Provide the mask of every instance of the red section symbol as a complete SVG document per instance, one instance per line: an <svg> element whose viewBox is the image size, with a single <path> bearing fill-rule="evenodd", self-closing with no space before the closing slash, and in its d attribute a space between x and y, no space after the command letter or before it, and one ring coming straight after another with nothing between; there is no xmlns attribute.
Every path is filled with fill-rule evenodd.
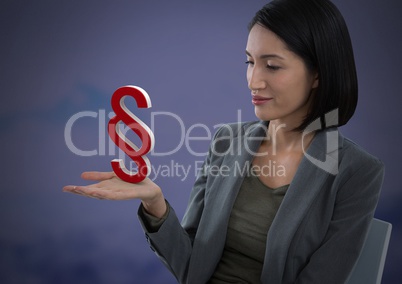
<svg viewBox="0 0 402 284"><path fill-rule="evenodd" d="M123 160L119 159L112 160L111 165L116 175L121 179L127 182L134 183L138 183L145 179L151 172L151 165L148 159L145 155L154 148L154 137L153 133L145 123L143 122L128 109L123 100L128 96L132 97L136 100L138 108L151 108L151 101L149 96L145 90L136 86L124 86L117 89L113 94L111 101L112 108L116 115L109 120L108 127L108 133L113 142L133 160L137 166L137 172L130 172L125 166ZM141 148L138 147L124 136L118 124L121 121L129 127L138 135L142 142Z"/></svg>

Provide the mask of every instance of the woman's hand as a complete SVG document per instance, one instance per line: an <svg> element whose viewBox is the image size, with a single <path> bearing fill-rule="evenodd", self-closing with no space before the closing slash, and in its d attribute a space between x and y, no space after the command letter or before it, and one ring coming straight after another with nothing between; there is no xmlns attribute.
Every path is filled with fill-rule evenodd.
<svg viewBox="0 0 402 284"><path fill-rule="evenodd" d="M86 180L98 181L99 182L85 186L75 186L71 185L63 187L63 191L77 194L93 198L113 200L120 200L139 199L141 200L146 211L156 217L162 217L166 211L166 203L162 192L159 186L157 185L148 178L144 179L142 182L134 184L126 182L117 177L113 172L84 172L81 177Z"/></svg>

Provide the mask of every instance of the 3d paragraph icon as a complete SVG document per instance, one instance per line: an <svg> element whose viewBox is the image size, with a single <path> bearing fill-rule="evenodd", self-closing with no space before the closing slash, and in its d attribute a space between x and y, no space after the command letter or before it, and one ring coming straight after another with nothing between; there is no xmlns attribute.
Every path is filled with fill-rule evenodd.
<svg viewBox="0 0 402 284"><path fill-rule="evenodd" d="M109 120L108 127L108 133L113 142L131 158L137 164L137 172L130 172L125 166L123 160L119 159L115 159L111 161L112 168L116 175L121 179L127 182L134 183L138 183L145 179L151 172L151 165L148 159L145 155L153 149L154 145L154 137L153 133L145 123L143 122L126 107L124 100L127 96L134 98L137 103L138 108L151 108L151 101L149 96L145 90L139 87L127 85L119 88L113 93L111 101L112 108L116 115ZM119 123L121 121L133 130L138 135L142 142L141 148L138 147L124 136L120 129Z"/></svg>

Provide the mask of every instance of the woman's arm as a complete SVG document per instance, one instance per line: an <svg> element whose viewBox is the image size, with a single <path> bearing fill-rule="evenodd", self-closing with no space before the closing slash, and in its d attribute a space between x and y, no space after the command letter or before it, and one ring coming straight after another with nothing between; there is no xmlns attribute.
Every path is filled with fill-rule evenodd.
<svg viewBox="0 0 402 284"><path fill-rule="evenodd" d="M180 283L186 283L189 263L192 252L193 243L204 208L204 199L207 181L207 170L211 162L213 154L213 147L215 139L220 131L218 130L215 135L208 154L201 169L191 192L186 212L181 225L172 207L168 203L168 213L160 227L156 231L149 227L148 221L141 205L138 211L139 219L151 248L165 265L173 274Z"/></svg>

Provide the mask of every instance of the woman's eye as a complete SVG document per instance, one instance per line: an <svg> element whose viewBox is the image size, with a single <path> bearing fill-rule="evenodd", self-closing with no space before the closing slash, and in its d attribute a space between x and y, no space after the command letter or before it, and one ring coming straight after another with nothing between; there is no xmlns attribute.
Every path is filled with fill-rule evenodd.
<svg viewBox="0 0 402 284"><path fill-rule="evenodd" d="M269 65L267 65L267 68L274 71L278 70L281 68L279 66Z"/></svg>
<svg viewBox="0 0 402 284"><path fill-rule="evenodd" d="M255 63L249 60L244 63L247 65L252 65Z"/></svg>

